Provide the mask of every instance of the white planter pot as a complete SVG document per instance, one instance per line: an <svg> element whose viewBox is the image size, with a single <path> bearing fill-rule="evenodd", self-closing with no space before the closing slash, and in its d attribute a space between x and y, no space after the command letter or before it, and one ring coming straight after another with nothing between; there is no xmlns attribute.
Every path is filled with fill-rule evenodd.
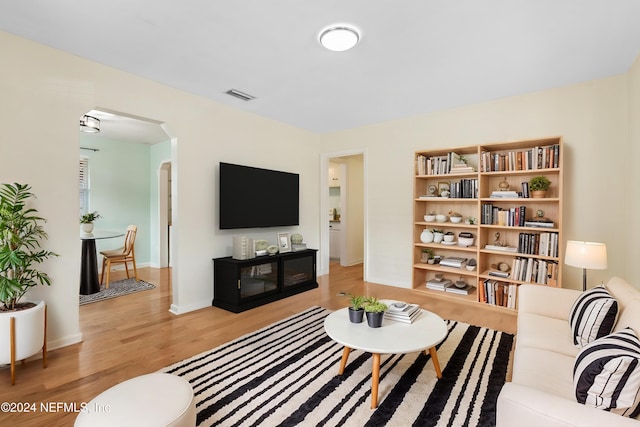
<svg viewBox="0 0 640 427"><path fill-rule="evenodd" d="M46 333L45 328L46 306L44 302L33 302L37 305L25 310L10 312L0 312L0 364L11 364L11 318L15 318L15 360L17 361L25 359L36 354L42 350L45 344Z"/></svg>
<svg viewBox="0 0 640 427"><path fill-rule="evenodd" d="M94 228L94 224L92 223L82 223L81 226L81 232L85 234L91 234Z"/></svg>

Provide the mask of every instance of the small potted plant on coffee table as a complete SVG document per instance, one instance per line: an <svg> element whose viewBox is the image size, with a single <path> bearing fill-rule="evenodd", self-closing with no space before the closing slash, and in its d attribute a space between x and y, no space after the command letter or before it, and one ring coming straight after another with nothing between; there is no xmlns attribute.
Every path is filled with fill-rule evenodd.
<svg viewBox="0 0 640 427"><path fill-rule="evenodd" d="M364 313L363 305L366 301L366 297L362 296L357 296L352 294L348 294L350 306L348 311L349 315L349 318L352 323L360 323L363 321Z"/></svg>
<svg viewBox="0 0 640 427"><path fill-rule="evenodd" d="M366 313L367 321L368 325L373 328L378 328L382 326L383 316L384 318L384 312L389 308L385 303L381 302L374 297L369 297L364 305L364 309Z"/></svg>

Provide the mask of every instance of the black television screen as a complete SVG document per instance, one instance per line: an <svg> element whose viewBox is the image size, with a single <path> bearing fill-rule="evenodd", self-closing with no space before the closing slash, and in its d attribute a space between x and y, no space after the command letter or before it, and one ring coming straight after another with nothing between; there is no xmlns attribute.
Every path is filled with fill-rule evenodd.
<svg viewBox="0 0 640 427"><path fill-rule="evenodd" d="M219 168L219 229L228 229L268 227L299 225L299 174L285 172L220 162Z"/></svg>

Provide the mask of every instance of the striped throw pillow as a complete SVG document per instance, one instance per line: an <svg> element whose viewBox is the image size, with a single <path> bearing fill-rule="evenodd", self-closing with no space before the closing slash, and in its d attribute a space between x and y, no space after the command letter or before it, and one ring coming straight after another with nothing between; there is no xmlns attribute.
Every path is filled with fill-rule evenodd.
<svg viewBox="0 0 640 427"><path fill-rule="evenodd" d="M580 350L575 361L573 377L576 398L579 403L605 410L624 416L637 417L640 413L640 341L630 327L594 341Z"/></svg>
<svg viewBox="0 0 640 427"><path fill-rule="evenodd" d="M571 309L569 319L573 337L573 342L577 347L582 347L598 338L608 335L614 328L618 313L618 306L617 302L609 293L606 288L600 286L582 293L574 303Z"/></svg>

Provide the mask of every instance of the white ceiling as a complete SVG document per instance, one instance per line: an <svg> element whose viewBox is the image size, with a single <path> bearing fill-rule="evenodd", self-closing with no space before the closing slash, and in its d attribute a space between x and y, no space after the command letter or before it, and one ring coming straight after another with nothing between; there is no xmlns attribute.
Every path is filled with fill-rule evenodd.
<svg viewBox="0 0 640 427"><path fill-rule="evenodd" d="M105 1L89 0L0 0L0 29L237 108L318 133L329 132L586 81L626 72L640 52L640 0L260 0L119 0ZM361 29L361 42L348 52L328 52L316 41L320 31L329 24L349 22ZM251 102L240 101L224 93L232 87L257 97Z"/></svg>

